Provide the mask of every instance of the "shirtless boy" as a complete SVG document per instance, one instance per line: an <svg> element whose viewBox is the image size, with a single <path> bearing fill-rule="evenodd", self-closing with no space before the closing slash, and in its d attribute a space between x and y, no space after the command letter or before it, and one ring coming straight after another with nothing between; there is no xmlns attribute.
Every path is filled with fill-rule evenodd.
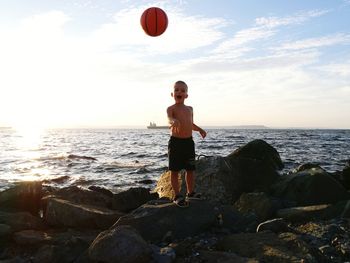
<svg viewBox="0 0 350 263"><path fill-rule="evenodd" d="M184 101L188 96L188 88L185 82L181 81L177 81L174 85L174 89L171 95L174 99L175 103L167 108L167 114L171 132L171 137L168 144L169 168L171 172L171 184L175 197L173 201L179 206L183 207L188 205L188 199L199 199L201 194L194 192L194 182L195 160L195 149L194 142L192 138L192 131L198 131L203 139L206 137L206 132L193 122L193 111L192 107L185 105ZM178 172L184 168L186 171L186 184L187 190L186 199L179 194Z"/></svg>

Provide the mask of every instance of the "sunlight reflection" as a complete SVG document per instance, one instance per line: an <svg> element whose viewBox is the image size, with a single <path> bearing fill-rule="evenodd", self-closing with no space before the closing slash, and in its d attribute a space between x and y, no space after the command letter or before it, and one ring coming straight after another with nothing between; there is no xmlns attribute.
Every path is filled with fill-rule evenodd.
<svg viewBox="0 0 350 263"><path fill-rule="evenodd" d="M16 142L18 148L24 150L33 150L37 149L40 145L44 130L43 128L37 127L20 126L15 128L16 132L17 132L18 138Z"/></svg>

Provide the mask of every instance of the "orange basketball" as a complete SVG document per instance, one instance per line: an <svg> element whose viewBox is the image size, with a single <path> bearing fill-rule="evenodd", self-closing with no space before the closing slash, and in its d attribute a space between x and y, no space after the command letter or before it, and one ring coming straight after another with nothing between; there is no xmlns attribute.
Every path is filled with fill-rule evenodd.
<svg viewBox="0 0 350 263"><path fill-rule="evenodd" d="M140 22L143 29L147 35L154 37L158 36L165 32L166 29L168 25L168 19L166 13L161 9L157 7L150 7L144 11L141 17Z"/></svg>

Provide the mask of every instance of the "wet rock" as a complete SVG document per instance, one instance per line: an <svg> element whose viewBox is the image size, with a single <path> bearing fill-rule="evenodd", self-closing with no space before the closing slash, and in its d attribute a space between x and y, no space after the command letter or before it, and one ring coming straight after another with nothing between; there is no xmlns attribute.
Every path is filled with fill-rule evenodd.
<svg viewBox="0 0 350 263"><path fill-rule="evenodd" d="M33 182L22 182L18 183L13 187L4 191L0 192L0 204L1 210L23 211L27 211L35 215L37 215L40 209L40 201L42 197L42 183L39 181L35 181Z"/></svg>
<svg viewBox="0 0 350 263"><path fill-rule="evenodd" d="M113 192L112 192L109 190L105 188L97 186L91 186L87 188L90 190L96 192L101 193L105 195L110 198L113 198ZM109 203L108 201L107 205Z"/></svg>
<svg viewBox="0 0 350 263"><path fill-rule="evenodd" d="M44 208L47 204L47 199L49 198L56 197L60 199L71 201L75 203L82 204L97 206L104 207L111 207L112 198L105 193L106 192L102 193L99 191L90 190L82 188L75 186L69 186L71 187L67 187L59 189L58 190L53 192L50 196L46 196L42 201L42 205Z"/></svg>
<svg viewBox="0 0 350 263"><path fill-rule="evenodd" d="M30 230L25 230L21 231L14 233L13 238L17 245L37 245L44 242L49 241L52 239L51 236L47 235L46 233L42 231Z"/></svg>
<svg viewBox="0 0 350 263"><path fill-rule="evenodd" d="M133 263L146 263L151 262L152 252L150 247L144 239L138 234L136 230L129 226L118 226L114 228L100 233L90 246L88 252L90 259L91 259L97 262L103 262L110 263L114 262Z"/></svg>
<svg viewBox="0 0 350 263"><path fill-rule="evenodd" d="M9 235L12 231L10 226L5 224L0 224L0 237L4 237Z"/></svg>
<svg viewBox="0 0 350 263"><path fill-rule="evenodd" d="M258 263L259 261L253 258L248 258L239 256L236 254L231 252L213 251L199 251L197 258L198 258L199 262L218 262L227 263L231 262L238 263Z"/></svg>
<svg viewBox="0 0 350 263"><path fill-rule="evenodd" d="M299 206L305 206L322 204L335 203L338 201L348 199L349 195L344 187L324 170L318 167L304 170L299 172L282 176L278 182L272 186L272 194L277 197L295 202Z"/></svg>
<svg viewBox="0 0 350 263"><path fill-rule="evenodd" d="M195 235L207 229L216 224L218 214L220 214L220 210L212 202L193 200L188 208L180 208L172 203L165 203L157 205L150 203L143 205L125 216L120 218L113 226L113 228L123 225L129 225L136 229L146 241L149 241L153 243L161 242L165 235L166 235L170 230L174 239L182 238Z"/></svg>
<svg viewBox="0 0 350 263"><path fill-rule="evenodd" d="M255 258L262 262L322 262L323 258L320 252L315 250L302 240L295 234L291 233L282 233L278 235L271 232L261 232L257 233L249 233L233 234L225 237L217 243L217 249L221 251L233 251L237 254L242 257Z"/></svg>
<svg viewBox="0 0 350 263"><path fill-rule="evenodd" d="M270 198L266 193L260 192L258 193L244 193L240 196L239 200L236 201L234 205L239 212L245 213L249 212L253 212L258 216L259 221L263 221L273 217L278 209L282 207L282 205L280 201L276 199Z"/></svg>
<svg viewBox="0 0 350 263"><path fill-rule="evenodd" d="M4 224L10 226L12 232L13 231L14 232L29 229L35 229L39 230L47 228L44 222L41 218L36 217L31 214L27 212L18 212L14 213L2 212L0 210L0 224Z"/></svg>
<svg viewBox="0 0 350 263"><path fill-rule="evenodd" d="M324 205L307 206L301 207L296 207L286 208L278 210L276 214L277 216L293 222L298 221L304 221L311 220L322 217L322 216L325 212L331 205L327 204L322 204Z"/></svg>
<svg viewBox="0 0 350 263"><path fill-rule="evenodd" d="M69 201L56 198L50 198L49 197L45 215L45 219L48 224L52 226L70 227L81 228L92 228L105 229L109 227L119 219L123 214L123 213L112 210L102 207L74 203Z"/></svg>
<svg viewBox="0 0 350 263"><path fill-rule="evenodd" d="M292 230L288 225L288 223L282 218L276 218L260 223L258 226L256 232L269 231L276 233L287 232L291 232Z"/></svg>
<svg viewBox="0 0 350 263"><path fill-rule="evenodd" d="M137 187L139 188L131 188L126 191L119 193L114 195L112 202L112 209L124 212L128 212L135 209L141 205L146 203L151 200L156 199L158 198L158 194L154 193L150 193L149 189L141 187Z"/></svg>

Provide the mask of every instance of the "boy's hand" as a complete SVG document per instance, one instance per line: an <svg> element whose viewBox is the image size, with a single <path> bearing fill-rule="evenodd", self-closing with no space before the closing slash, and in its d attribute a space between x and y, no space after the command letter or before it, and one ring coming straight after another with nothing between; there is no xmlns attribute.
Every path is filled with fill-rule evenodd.
<svg viewBox="0 0 350 263"><path fill-rule="evenodd" d="M199 132L202 138L204 139L205 138L207 134L206 131L205 131L202 129L200 129Z"/></svg>
<svg viewBox="0 0 350 263"><path fill-rule="evenodd" d="M179 133L180 131L180 123L177 119L173 119L172 123L170 127L174 132Z"/></svg>

